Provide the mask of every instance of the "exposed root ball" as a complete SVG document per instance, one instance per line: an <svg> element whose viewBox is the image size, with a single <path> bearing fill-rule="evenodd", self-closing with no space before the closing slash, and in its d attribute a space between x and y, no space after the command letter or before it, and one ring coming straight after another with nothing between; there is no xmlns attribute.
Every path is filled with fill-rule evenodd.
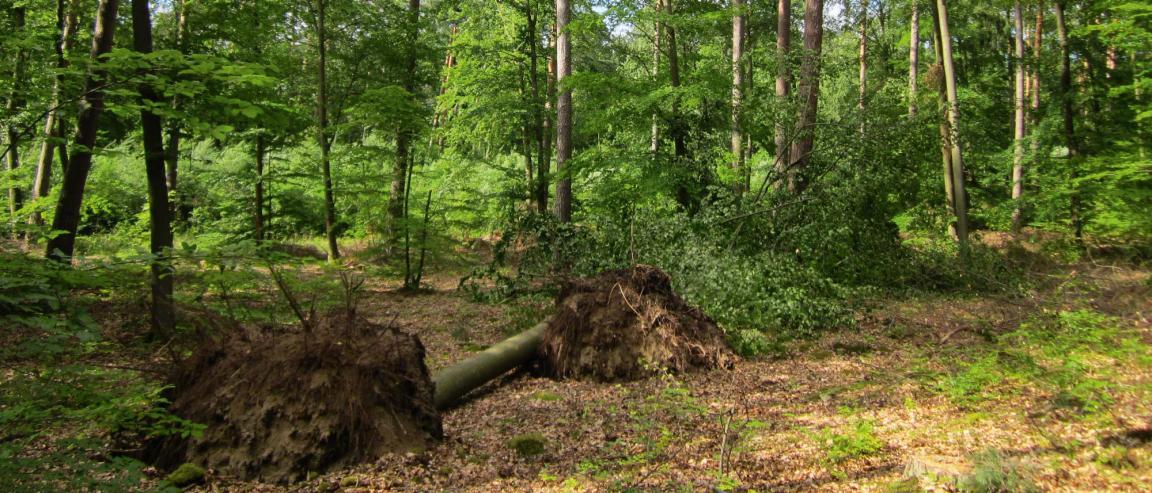
<svg viewBox="0 0 1152 493"><path fill-rule="evenodd" d="M385 453L422 449L442 437L442 422L432 403L433 388L424 361L425 350L418 338L388 327L376 326L354 315L340 313L315 320L308 331L254 335L235 335L207 343L174 372L172 413L208 426L201 437L182 442L170 441L159 446L160 464L197 463L229 476L271 482L292 482L327 469L376 460Z"/></svg>
<svg viewBox="0 0 1152 493"><path fill-rule="evenodd" d="M639 265L633 268L605 272L595 277L570 281L560 292L557 302L557 312L543 336L541 346L541 369L554 378L577 378L604 381L618 381L645 378L665 370L678 373L694 369L730 368L737 359L728 345L721 329L697 308L688 305L672 291L670 276L655 267Z"/></svg>

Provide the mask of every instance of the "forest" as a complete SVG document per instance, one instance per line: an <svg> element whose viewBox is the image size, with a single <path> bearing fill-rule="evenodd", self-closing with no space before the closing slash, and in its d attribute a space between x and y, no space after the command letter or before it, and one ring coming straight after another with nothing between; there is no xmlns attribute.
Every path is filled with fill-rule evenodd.
<svg viewBox="0 0 1152 493"><path fill-rule="evenodd" d="M962 492L1149 491L1152 487L1152 20L1152 3L1127 0L0 0L0 217L0 491L575 492L958 491Z"/></svg>

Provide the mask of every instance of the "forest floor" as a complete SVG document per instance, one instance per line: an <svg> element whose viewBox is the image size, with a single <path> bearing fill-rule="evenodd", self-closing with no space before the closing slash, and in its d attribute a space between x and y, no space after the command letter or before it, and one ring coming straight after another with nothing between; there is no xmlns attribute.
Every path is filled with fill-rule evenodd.
<svg viewBox="0 0 1152 493"><path fill-rule="evenodd" d="M213 476L195 491L330 492L425 491L942 491L959 479L972 491L1150 491L1152 485L1152 274L1148 270L1125 264L1052 265L1031 274L1033 289L1021 295L926 294L856 300L856 325L787 344L773 357L743 360L734 369L675 375L622 384L548 380L520 371L487 384L461 405L444 413L444 442L429 449L329 473L292 486L237 482ZM527 298L507 304L481 304L457 288L458 274L428 278L430 291L402 293L396 280L369 278L363 288L358 312L376 323L393 324L422 338L432 373L537 323L548 311L551 300ZM140 313L96 314L107 330L139 325ZM905 476L909 464L927 476L917 487ZM145 468L143 483L156 485L162 474Z"/></svg>
<svg viewBox="0 0 1152 493"><path fill-rule="evenodd" d="M862 302L855 329L830 332L817 339L792 343L776 358L744 361L734 369L674 376L624 384L551 381L520 372L490 383L467 402L444 414L445 442L429 450L329 474L291 488L247 483L212 482L204 490L312 491L932 491L958 479L975 491L1148 491L1152 486L1152 291L1148 272L1120 266L1082 265L1046 272L1034 291L1018 297L932 295ZM480 305L455 289L455 278L432 279L433 292L401 295L392 284L378 281L367 286L360 312L381 323L393 321L424 339L432 372L533 324L545 304ZM936 476L919 490L904 476L909 463Z"/></svg>

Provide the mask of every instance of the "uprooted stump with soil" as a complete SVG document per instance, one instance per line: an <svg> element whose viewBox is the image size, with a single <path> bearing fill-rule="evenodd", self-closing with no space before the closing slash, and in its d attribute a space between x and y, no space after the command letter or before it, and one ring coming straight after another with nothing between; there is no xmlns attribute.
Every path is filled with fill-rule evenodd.
<svg viewBox="0 0 1152 493"><path fill-rule="evenodd" d="M378 326L347 312L318 317L306 329L285 333L235 334L210 340L174 371L171 412L182 418L207 425L202 436L184 441L171 439L156 446L159 464L171 466L184 462L198 463L226 476L270 482L292 482L309 474L377 459L385 453L423 449L442 437L442 421L432 402L432 385L424 361L425 349L418 338L391 327Z"/></svg>
<svg viewBox="0 0 1152 493"><path fill-rule="evenodd" d="M672 290L670 276L655 267L639 265L632 268L604 272L594 277L569 281L560 292L555 315L542 336L539 364L544 373L556 378L580 378L601 381L620 381L644 378L665 371L680 373L694 369L730 368L737 359L717 324L697 308L689 305Z"/></svg>

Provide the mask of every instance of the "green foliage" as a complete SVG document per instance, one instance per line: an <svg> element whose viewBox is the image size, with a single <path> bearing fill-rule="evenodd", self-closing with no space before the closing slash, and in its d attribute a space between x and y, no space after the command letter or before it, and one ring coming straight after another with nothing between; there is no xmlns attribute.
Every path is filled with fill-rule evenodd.
<svg viewBox="0 0 1152 493"><path fill-rule="evenodd" d="M876 454L884 448L884 444L875 434L873 421L868 420L858 420L845 433L838 433L830 429L823 430L813 436L823 449L827 460L833 464L838 464L850 459Z"/></svg>
<svg viewBox="0 0 1152 493"><path fill-rule="evenodd" d="M1016 460L1005 456L995 449L989 449L975 454L970 458L973 462L973 471L959 480L959 490L966 493L1035 493L1043 490L1031 479L1030 469Z"/></svg>

